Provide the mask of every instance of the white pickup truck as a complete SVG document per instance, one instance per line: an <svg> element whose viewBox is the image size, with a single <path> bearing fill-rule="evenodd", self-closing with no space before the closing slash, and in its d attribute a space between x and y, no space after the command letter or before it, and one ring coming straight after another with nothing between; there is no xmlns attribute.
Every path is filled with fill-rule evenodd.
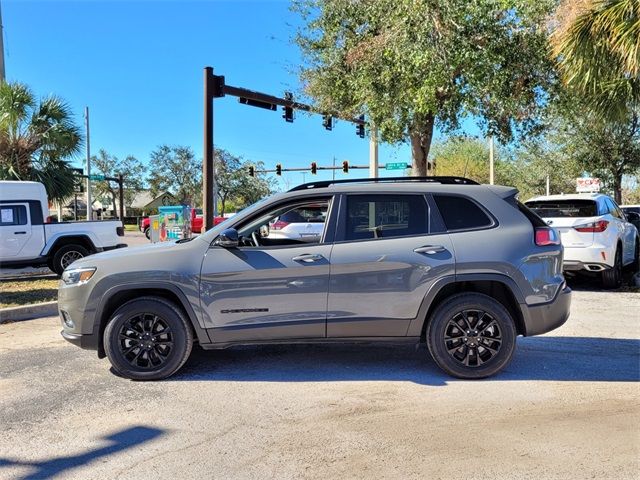
<svg viewBox="0 0 640 480"><path fill-rule="evenodd" d="M45 188L41 183L21 181L0 181L0 269L13 268L48 266L51 270L60 275L66 267L76 260L94 253L128 246L123 242L124 230L121 221L51 222L48 216L48 203Z"/></svg>

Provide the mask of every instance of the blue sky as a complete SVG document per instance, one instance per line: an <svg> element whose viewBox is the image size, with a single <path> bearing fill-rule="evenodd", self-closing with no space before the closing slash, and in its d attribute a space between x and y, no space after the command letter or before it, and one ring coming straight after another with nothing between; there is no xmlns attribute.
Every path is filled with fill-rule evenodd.
<svg viewBox="0 0 640 480"><path fill-rule="evenodd" d="M200 159L202 153L202 74L204 66L212 66L217 74L225 75L227 83L281 96L285 90L297 91L299 87L296 71L300 63L300 53L292 38L299 20L289 9L289 1L110 1L2 0L7 80L28 83L37 95L56 94L68 101L81 124L85 105L90 108L92 154L101 147L118 156L133 155L146 163L152 150L161 144L190 145ZM368 141L357 137L353 125L341 121L331 132L323 130L320 116L298 115L293 125L281 119L281 111L273 112L240 105L234 96L215 101L215 144L245 158L264 161L269 169L280 163L285 167L303 167L315 160L320 165L330 165L335 155L338 164L347 159L353 164L368 164ZM380 162L410 161L410 149L405 145L397 147L381 145ZM301 173L288 173L283 176L292 185L303 182ZM330 173L319 172L317 179L328 177ZM366 170L359 170L356 176L366 176Z"/></svg>

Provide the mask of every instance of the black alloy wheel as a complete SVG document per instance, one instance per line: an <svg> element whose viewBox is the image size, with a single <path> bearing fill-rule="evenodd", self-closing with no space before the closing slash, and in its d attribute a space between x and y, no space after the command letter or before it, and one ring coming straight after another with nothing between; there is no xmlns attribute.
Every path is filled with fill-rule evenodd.
<svg viewBox="0 0 640 480"><path fill-rule="evenodd" d="M463 310L450 319L446 326L443 340L446 348L451 357L466 367L478 367L489 361L500 352L502 341L502 335L497 322L490 314L482 310Z"/></svg>

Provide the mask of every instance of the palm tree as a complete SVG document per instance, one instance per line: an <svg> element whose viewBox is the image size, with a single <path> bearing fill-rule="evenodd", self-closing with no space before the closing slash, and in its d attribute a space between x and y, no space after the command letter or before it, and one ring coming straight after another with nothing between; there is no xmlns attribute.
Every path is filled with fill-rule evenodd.
<svg viewBox="0 0 640 480"><path fill-rule="evenodd" d="M594 110L600 113L602 118L615 121L624 121L629 115L630 111L636 111L640 105L640 0L565 0L556 11L557 26L552 36L553 50L558 59L559 64L565 83L587 99Z"/></svg>
<svg viewBox="0 0 640 480"><path fill-rule="evenodd" d="M70 109L66 103L53 95L37 101L29 87L21 83L10 83L0 82L0 179L9 180L30 180L44 183L49 198L61 201L71 196L74 188L74 178L67 159L78 152L81 146L82 138L79 127L74 124Z"/></svg>

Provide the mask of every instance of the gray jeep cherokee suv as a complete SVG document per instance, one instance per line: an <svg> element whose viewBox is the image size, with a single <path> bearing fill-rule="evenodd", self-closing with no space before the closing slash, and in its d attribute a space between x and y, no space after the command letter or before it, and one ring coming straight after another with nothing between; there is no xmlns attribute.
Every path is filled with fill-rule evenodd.
<svg viewBox="0 0 640 480"><path fill-rule="evenodd" d="M514 353L517 335L537 335L559 327L568 319L571 295L562 274L562 247L554 230L516 200L516 188L482 185L457 177L416 178L321 182L302 185L258 203L194 239L101 253L75 262L64 272L59 289L59 310L65 339L83 348L97 350L99 358L108 357L117 374L136 380L164 379L176 372L188 358L195 340L206 350L241 344L343 342L426 342L434 361L448 374L462 378L482 378L496 373L506 366ZM313 228L297 228L298 238L273 234L292 216L306 219ZM325 224L320 235L316 224Z"/></svg>

